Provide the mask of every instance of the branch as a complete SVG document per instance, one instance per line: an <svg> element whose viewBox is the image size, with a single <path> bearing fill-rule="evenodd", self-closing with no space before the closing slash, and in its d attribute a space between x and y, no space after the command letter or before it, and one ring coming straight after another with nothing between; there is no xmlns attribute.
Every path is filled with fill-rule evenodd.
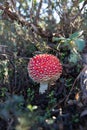
<svg viewBox="0 0 87 130"><path fill-rule="evenodd" d="M31 30L33 30L33 32L39 35L44 38L51 38L52 36L52 35L49 31L47 32L48 31L43 31L43 29L39 26L35 24L29 22L25 20L23 16L19 16L21 15L17 12L16 14L16 12L12 12L12 10L11 10L8 8L7 8L0 4L0 9L4 11L5 12L1 15L5 14L4 15L9 17L12 21L16 21L23 26L31 27ZM6 18L7 18L7 17L6 16Z"/></svg>
<svg viewBox="0 0 87 130"><path fill-rule="evenodd" d="M38 7L36 14L36 17L35 18L37 24L39 18L40 12L42 5L43 0L41 0Z"/></svg>
<svg viewBox="0 0 87 130"><path fill-rule="evenodd" d="M19 25L20 24L23 26L30 27L33 33L37 33L36 34L41 36L43 38L47 38L52 41L52 37L56 35L57 37L58 36L60 35L58 34L53 35L55 34L52 34L52 32L46 30L44 31L40 26L35 23L35 24L31 22L28 22L24 17L20 15L18 11L17 12L16 7L15 10L13 6L13 8L15 11L15 12L10 9L10 7L6 8L4 5L0 4L0 10L3 10L2 18L4 16L5 19L9 20L9 19L13 21L17 21ZM41 3L43 2L40 2L40 4L38 8L37 17L38 19L39 15L39 11L41 7ZM15 3L13 3L15 1L12 1L12 5L14 4L14 7L15 5Z"/></svg>
<svg viewBox="0 0 87 130"><path fill-rule="evenodd" d="M82 7L78 13L71 19L69 20L72 21L74 22L74 21L80 14L84 8L87 3L87 0L85 0Z"/></svg>
<svg viewBox="0 0 87 130"><path fill-rule="evenodd" d="M16 9L16 1L15 0L11 0L11 2L13 6L13 8L16 10L14 11L18 11Z"/></svg>

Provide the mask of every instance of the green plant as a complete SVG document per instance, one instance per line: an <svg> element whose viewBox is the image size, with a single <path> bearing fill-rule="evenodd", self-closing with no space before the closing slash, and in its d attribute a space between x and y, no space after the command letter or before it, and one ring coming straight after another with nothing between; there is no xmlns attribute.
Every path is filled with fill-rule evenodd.
<svg viewBox="0 0 87 130"><path fill-rule="evenodd" d="M48 107L52 108L56 103L56 98L54 96L54 91L51 91L48 96L49 102L48 103Z"/></svg>
<svg viewBox="0 0 87 130"><path fill-rule="evenodd" d="M7 60L0 60L0 81L1 83L5 83L8 82L8 71L7 64Z"/></svg>
<svg viewBox="0 0 87 130"><path fill-rule="evenodd" d="M57 102L55 97L54 96L54 91L52 91L47 95L49 96L47 96L49 101L48 102L48 106L47 104L46 111L44 117L46 119L51 117L51 111L54 106L55 106L56 102Z"/></svg>
<svg viewBox="0 0 87 130"><path fill-rule="evenodd" d="M15 116L20 113L20 110L22 110L23 103L24 101L23 96L12 95L11 97L7 92L6 96L7 94L5 102L0 103L0 117L5 120L8 120L12 118L14 114L14 116Z"/></svg>
<svg viewBox="0 0 87 130"><path fill-rule="evenodd" d="M33 111L32 112L30 111L25 112L27 111L25 111L21 113L22 114L17 117L18 120L18 124L16 126L16 130L30 130L31 127L36 125L38 121L39 114L38 113Z"/></svg>
<svg viewBox="0 0 87 130"><path fill-rule="evenodd" d="M72 116L72 122L74 123L78 123L79 121L79 114L78 113Z"/></svg>
<svg viewBox="0 0 87 130"><path fill-rule="evenodd" d="M69 38L60 37L62 38L53 37L53 41L56 42L54 41L58 42L57 50L58 48L59 50L59 46L61 48L62 47L63 48L68 47L68 48L70 51L69 60L68 58L69 62L76 64L78 60L79 61L81 58L80 52L82 52L82 50L83 50L85 46L85 42L83 38L82 37L83 31L78 31L80 32L76 32L70 35Z"/></svg>
<svg viewBox="0 0 87 130"><path fill-rule="evenodd" d="M26 106L28 107L27 108L32 112L37 109L37 106L33 106L30 104Z"/></svg>
<svg viewBox="0 0 87 130"><path fill-rule="evenodd" d="M10 127L9 125L8 126L10 130L12 130L16 128L16 130L29 130L32 126L38 122L39 114L38 110L37 112L37 107L35 106L29 105L26 107L24 107L24 100L23 96L12 95L11 96L8 92L6 98L4 102L0 103L0 119L2 119L6 121L8 123L6 124L9 124L9 121L10 123Z"/></svg>
<svg viewBox="0 0 87 130"><path fill-rule="evenodd" d="M0 90L0 97L5 97L6 93L8 90L6 87L2 87Z"/></svg>
<svg viewBox="0 0 87 130"><path fill-rule="evenodd" d="M66 88L70 90L72 86L73 78L72 77L67 79L66 80L65 86L68 87Z"/></svg>
<svg viewBox="0 0 87 130"><path fill-rule="evenodd" d="M34 91L29 88L27 90L27 100L28 104L31 104L34 98Z"/></svg>

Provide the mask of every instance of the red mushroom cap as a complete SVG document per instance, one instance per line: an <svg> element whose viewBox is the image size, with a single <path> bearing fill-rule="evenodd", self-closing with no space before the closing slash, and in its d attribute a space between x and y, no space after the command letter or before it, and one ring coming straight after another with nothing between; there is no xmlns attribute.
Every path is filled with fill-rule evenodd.
<svg viewBox="0 0 87 130"><path fill-rule="evenodd" d="M28 68L29 76L35 81L39 83L42 82L57 80L60 76L62 72L62 66L58 58L53 55L49 54L40 54L38 55L37 55L30 59L29 63L28 64Z"/></svg>

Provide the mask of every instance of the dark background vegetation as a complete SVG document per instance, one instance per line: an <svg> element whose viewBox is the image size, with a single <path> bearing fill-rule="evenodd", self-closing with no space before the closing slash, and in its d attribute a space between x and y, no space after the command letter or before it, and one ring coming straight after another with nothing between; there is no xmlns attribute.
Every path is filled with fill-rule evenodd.
<svg viewBox="0 0 87 130"><path fill-rule="evenodd" d="M62 130L86 130L87 128L86 124L87 120L87 97L82 87L82 74L87 68L87 61L82 58L83 54L86 54L87 50L87 0L39 0L41 1L35 0L0 0L0 130ZM49 89L43 94L39 94L38 90L40 85L31 80L28 74L27 67L30 58L37 54L42 54L44 53L53 54L59 58L63 66L63 72L61 76L57 81L52 84L49 84Z"/></svg>

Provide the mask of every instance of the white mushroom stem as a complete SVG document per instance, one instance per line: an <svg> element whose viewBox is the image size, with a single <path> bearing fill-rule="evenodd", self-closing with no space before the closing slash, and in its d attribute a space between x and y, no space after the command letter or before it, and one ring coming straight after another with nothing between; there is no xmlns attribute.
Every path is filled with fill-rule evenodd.
<svg viewBox="0 0 87 130"><path fill-rule="evenodd" d="M39 93L43 94L48 88L48 83L46 82L40 82L40 84Z"/></svg>

